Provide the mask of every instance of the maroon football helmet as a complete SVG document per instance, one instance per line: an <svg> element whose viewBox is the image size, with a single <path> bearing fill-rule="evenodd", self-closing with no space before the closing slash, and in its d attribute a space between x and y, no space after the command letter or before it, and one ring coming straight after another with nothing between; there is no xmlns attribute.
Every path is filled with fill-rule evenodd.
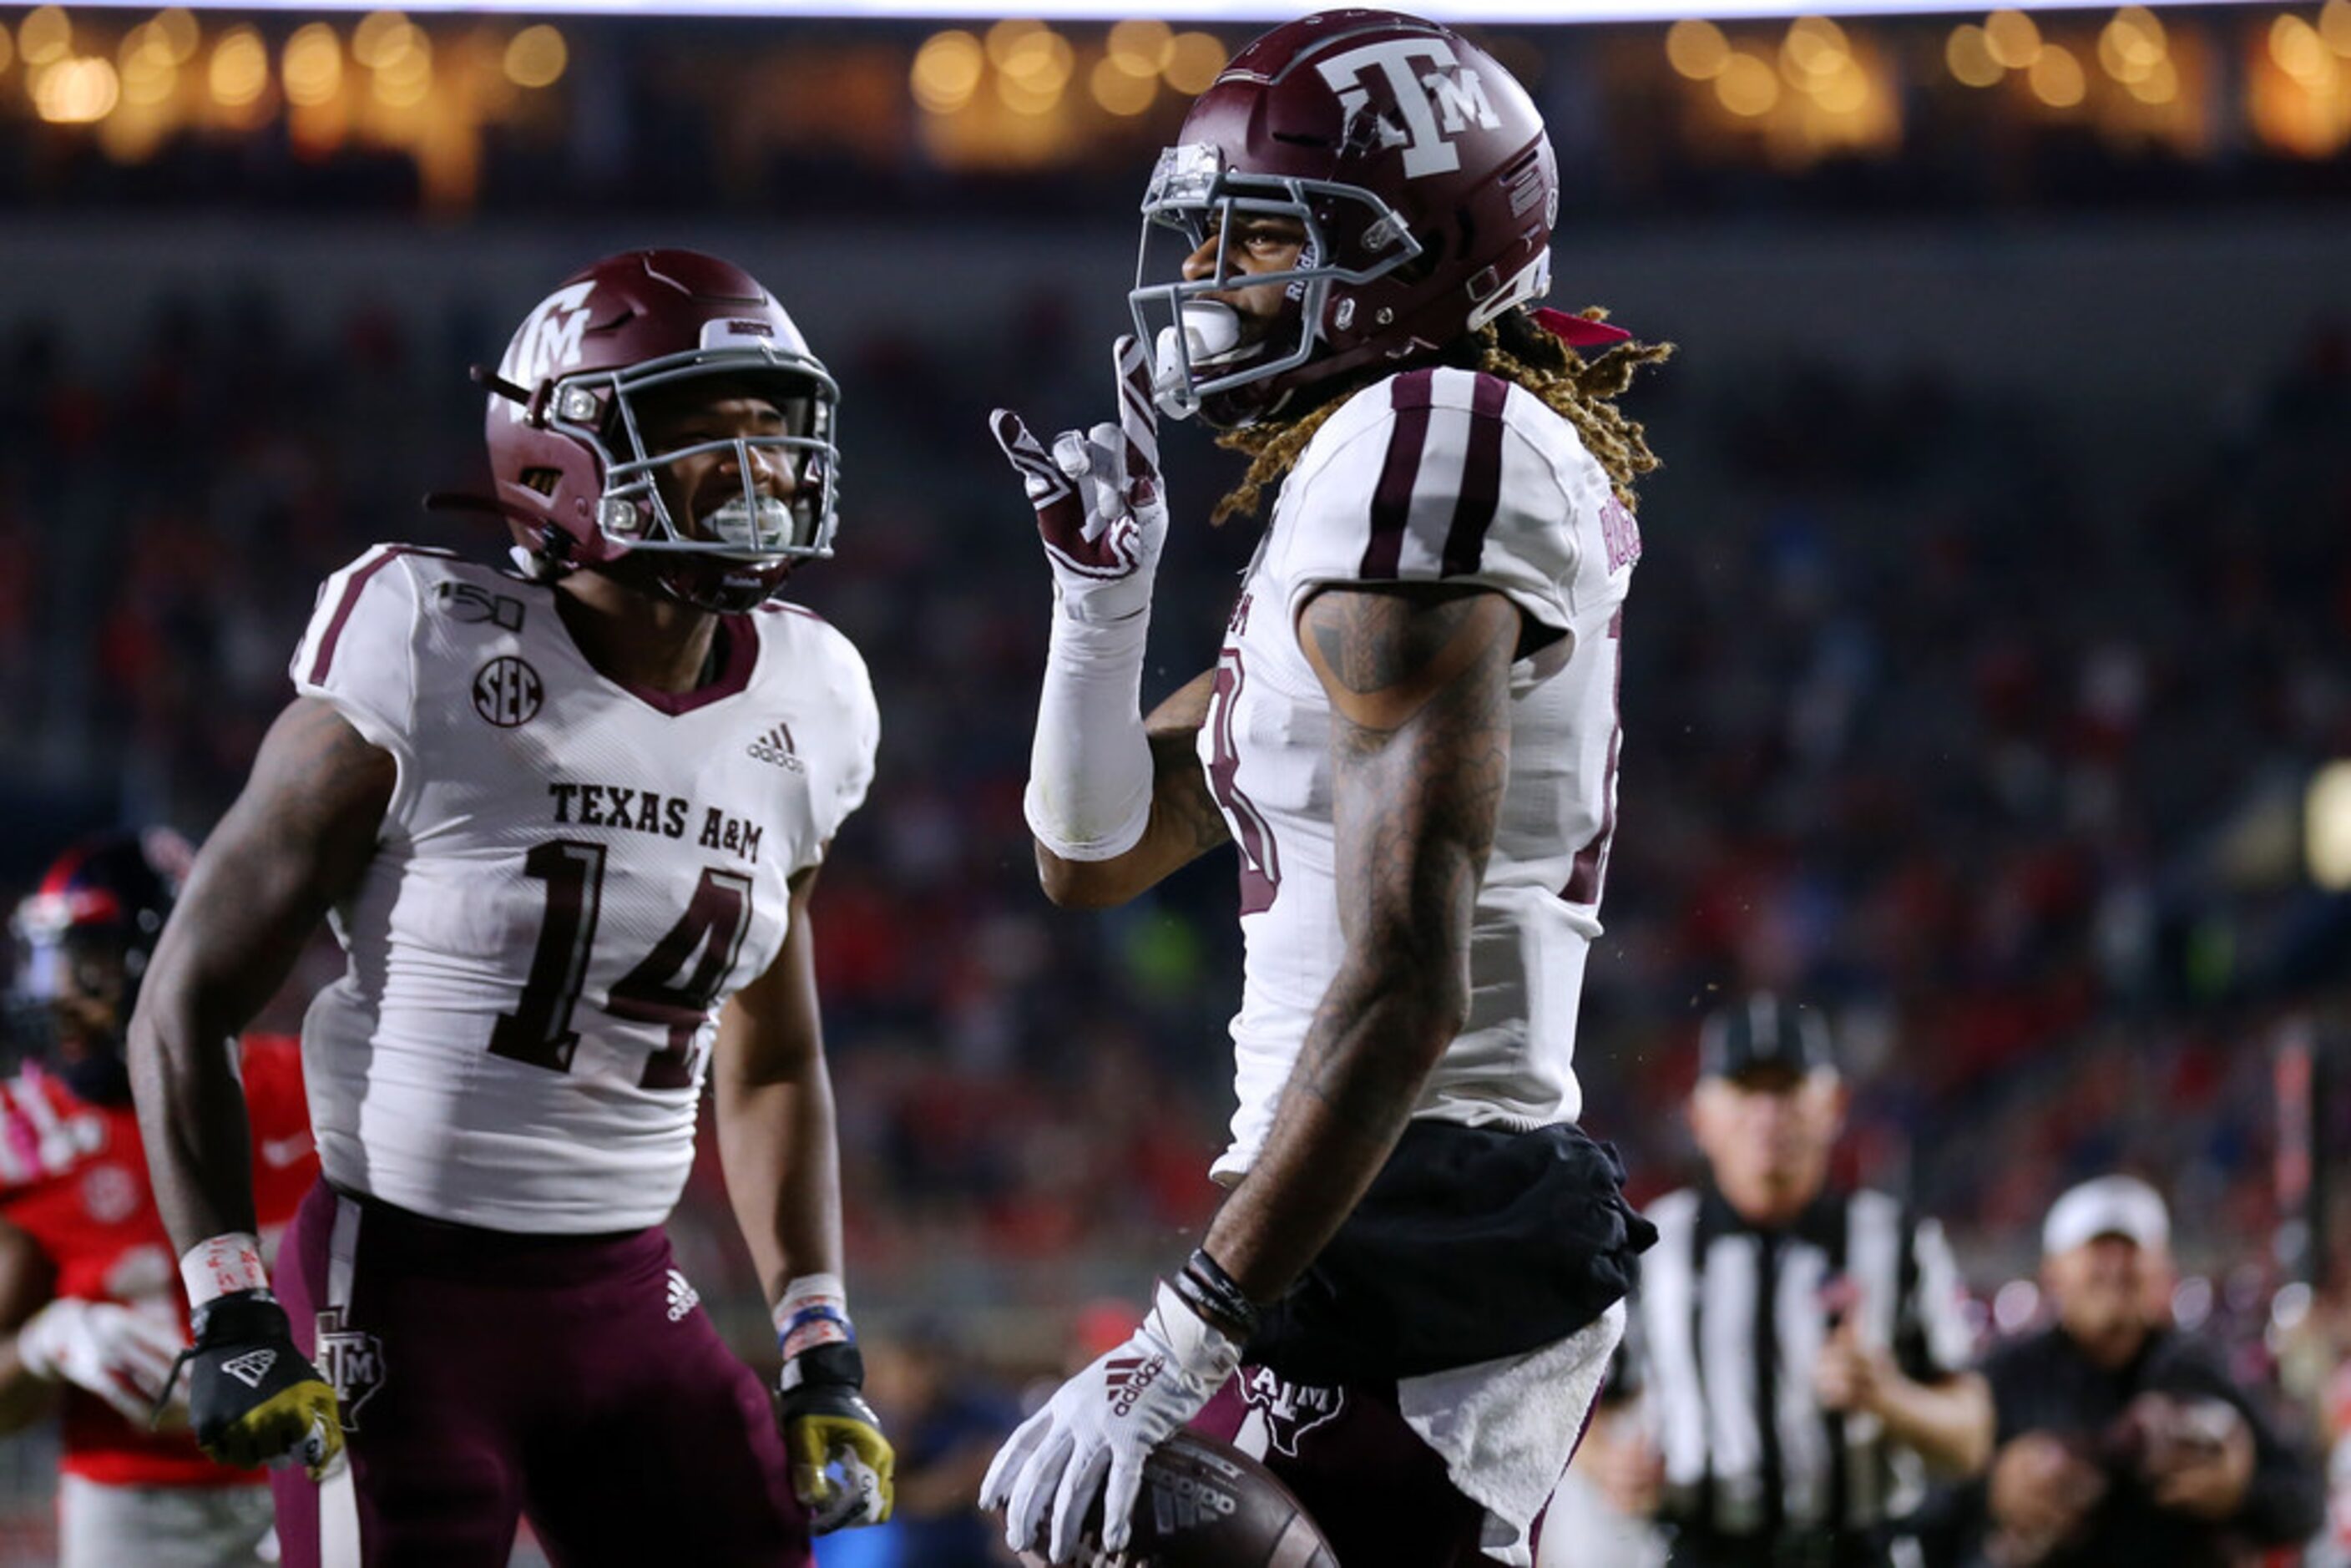
<svg viewBox="0 0 2351 1568"><path fill-rule="evenodd" d="M1156 343L1158 401L1173 418L1201 411L1213 424L1246 424L1273 413L1293 389L1361 367L1435 350L1549 287L1549 243L1559 203L1556 162L1540 115L1520 86L1492 57L1441 25L1384 11L1337 9L1290 21L1251 42L1193 105L1176 145L1163 152L1144 201L1144 246L1130 303L1142 340ZM1239 344L1226 308L1201 297L1235 287L1220 245L1217 276L1183 282L1151 243L1163 227L1182 235L1186 256L1211 235L1228 235L1235 214L1281 214L1304 225L1305 246L1294 269L1247 277L1249 285L1283 283L1294 311L1292 330Z"/></svg>
<svg viewBox="0 0 2351 1568"><path fill-rule="evenodd" d="M828 557L836 524L837 387L781 306L754 277L730 263L689 250L633 251L601 259L568 279L532 311L510 342L491 386L485 429L498 503L536 570L549 574L634 559L631 579L706 610L743 611L774 594L799 560ZM649 451L640 413L646 392L705 381L716 397L744 392L773 401L795 434L731 436L664 451ZM655 483L658 471L684 455L731 447L744 492L704 519L673 517ZM760 491L751 449L780 450L799 483L789 502Z"/></svg>

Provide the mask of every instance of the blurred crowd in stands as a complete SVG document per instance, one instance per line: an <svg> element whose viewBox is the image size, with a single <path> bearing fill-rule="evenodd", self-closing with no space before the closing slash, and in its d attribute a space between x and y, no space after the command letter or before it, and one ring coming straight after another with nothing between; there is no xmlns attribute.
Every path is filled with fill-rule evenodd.
<svg viewBox="0 0 2351 1568"><path fill-rule="evenodd" d="M1912 1196L1949 1223L1979 1291L2029 1270L2034 1225L2052 1195L2078 1176L2119 1166L2155 1176L2174 1204L2182 1260L2264 1345L2276 1207L2272 1046L2290 1019L2339 1049L2350 925L2342 900L2306 890L2294 834L2309 770L2351 747L2351 339L2321 322L2257 398L2214 408L2203 440L2160 449L2088 442L2070 411L1915 371L1876 379L1823 358L1737 381L1657 378L1632 401L1668 465L1643 491L1646 550L1627 625L1621 818L1579 1041L1590 1128L1624 1147L1644 1198L1689 1175L1680 1113L1697 1018L1723 991L1765 985L1828 1008L1856 1084L1852 1175ZM982 429L990 403L1016 400L1049 419L1083 411L1102 353L1036 301L1015 355L974 356L912 339L816 340L844 383L845 508L837 559L809 569L792 593L847 630L871 662L884 716L880 779L836 850L817 909L820 976L841 1112L852 1267L866 1310L922 1337L944 1304L1033 1365L1061 1356L1072 1318L1034 1310L1134 1293L1214 1207L1204 1174L1229 1107L1224 1026L1238 985L1229 863L1217 856L1113 915L1059 914L1038 894L1019 809L1049 592L1021 498ZM32 320L0 320L0 890L12 900L59 842L94 825L162 820L200 837L234 793L266 721L289 695L284 664L323 576L379 538L501 552L496 528L419 512L420 494L472 478L481 410L462 367L493 356L517 301L471 300L431 340L363 315L322 333L268 298L223 295L161 308L134 360L98 360ZM1207 667L1250 525L1210 536L1198 520L1238 465L1186 433L1170 444L1184 548L1168 552L1145 699ZM764 1333L713 1165L676 1224L684 1266L732 1294L747 1343ZM2337 1307L2323 1291L2305 1321L2330 1326Z"/></svg>

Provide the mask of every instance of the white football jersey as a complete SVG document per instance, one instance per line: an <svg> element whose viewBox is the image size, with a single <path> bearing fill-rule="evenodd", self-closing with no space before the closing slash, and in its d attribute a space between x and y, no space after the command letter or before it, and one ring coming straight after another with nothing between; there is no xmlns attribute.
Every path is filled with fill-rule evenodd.
<svg viewBox="0 0 2351 1568"><path fill-rule="evenodd" d="M350 958L346 976L314 999L302 1035L310 1109L325 1175L337 1184L436 1218L519 1233L590 1233L642 1228L664 1221L688 1176L700 1089L722 1001L776 959L786 934L789 877L817 862L871 781L879 723L864 664L845 637L812 613L776 601L723 622L720 676L701 690L677 695L622 687L590 665L558 615L553 590L434 551L380 545L327 580L291 671L301 694L331 702L363 737L395 758L399 775L373 859L332 925Z"/></svg>
<svg viewBox="0 0 2351 1568"><path fill-rule="evenodd" d="M1251 1165L1272 1123L1276 1103L1343 952L1335 881L1329 702L1295 635L1296 616L1312 591L1334 584L1424 581L1487 588L1508 595L1531 623L1562 633L1511 667L1511 750L1507 789L1471 931L1469 1019L1433 1071L1415 1115L1525 1128L1574 1120L1581 1103L1572 1062L1577 1006L1614 821L1620 611L1641 546L1636 524L1569 423L1525 390L1484 373L1438 368L1395 375L1353 395L1314 435L1286 480L1231 618L1198 750L1240 853L1245 971L1242 1008L1234 1023L1238 1108L1217 1175L1237 1176Z"/></svg>

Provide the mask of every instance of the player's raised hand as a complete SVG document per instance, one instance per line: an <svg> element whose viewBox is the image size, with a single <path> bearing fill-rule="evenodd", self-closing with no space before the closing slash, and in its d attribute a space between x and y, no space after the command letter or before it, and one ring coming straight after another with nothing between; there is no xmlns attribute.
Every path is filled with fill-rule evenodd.
<svg viewBox="0 0 2351 1568"><path fill-rule="evenodd" d="M195 1438L208 1455L225 1465L253 1467L293 1460L302 1463L315 1481L340 1455L344 1440L335 1393L292 1342L289 1321L273 1295L266 1290L243 1290L215 1297L194 1311L195 1343L182 1355L190 1371L189 1414Z"/></svg>
<svg viewBox="0 0 2351 1568"><path fill-rule="evenodd" d="M37 1376L71 1383L100 1397L127 1418L141 1424L162 1400L183 1341L175 1325L128 1306L113 1302L61 1297L42 1307L18 1332L16 1342L19 1363Z"/></svg>
<svg viewBox="0 0 2351 1568"><path fill-rule="evenodd" d="M1054 575L1063 612L1081 621L1117 621L1148 609L1155 568L1165 538L1167 517L1158 465L1157 411L1151 395L1149 360L1132 336L1122 336L1113 347L1119 420L1058 434L1049 453L1015 412L998 408L990 416L990 430L1024 483Z"/></svg>
<svg viewBox="0 0 2351 1568"><path fill-rule="evenodd" d="M1131 1516L1148 1454L1197 1414L1238 1366L1242 1347L1195 1312L1169 1286L1161 1285L1152 1312L1133 1337L1072 1378L1014 1433L996 1457L981 1485L980 1506L1007 1513L1007 1541L1013 1551L1040 1552L1055 1565L1075 1561L1095 1498L1102 1499L1101 1548L1112 1555L1125 1550L1131 1536Z"/></svg>

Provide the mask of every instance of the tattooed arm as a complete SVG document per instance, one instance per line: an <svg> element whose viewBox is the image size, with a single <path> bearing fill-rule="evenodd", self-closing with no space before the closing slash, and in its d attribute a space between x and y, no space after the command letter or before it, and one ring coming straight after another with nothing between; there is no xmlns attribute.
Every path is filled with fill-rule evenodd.
<svg viewBox="0 0 2351 1568"><path fill-rule="evenodd" d="M1345 950L1285 1088L1264 1150L1212 1225L1206 1249L1253 1301L1274 1301L1322 1249L1392 1151L1429 1071L1461 1028L1468 1004L1468 955L1473 908L1493 837L1510 763L1509 671L1520 627L1519 612L1499 592L1424 587L1326 589L1301 611L1297 633L1331 701L1338 899Z"/></svg>
<svg viewBox="0 0 2351 1568"><path fill-rule="evenodd" d="M1153 791L1148 824L1141 840L1119 856L1092 862L1062 859L1039 842L1035 848L1040 881L1050 901L1063 907L1101 908L1122 904L1230 837L1228 827L1213 799L1196 747L1196 735L1205 720L1214 685L1214 671L1204 673L1165 700L1144 722L1153 762Z"/></svg>
<svg viewBox="0 0 2351 1568"><path fill-rule="evenodd" d="M355 885L371 855L397 778L392 755L370 744L328 703L306 697L287 706L265 737L246 788L201 852L151 962L128 1032L129 1061L150 1169L161 1212L177 1249L226 1232L256 1231L248 1126L231 1049L235 1036L282 984L326 910Z"/></svg>

